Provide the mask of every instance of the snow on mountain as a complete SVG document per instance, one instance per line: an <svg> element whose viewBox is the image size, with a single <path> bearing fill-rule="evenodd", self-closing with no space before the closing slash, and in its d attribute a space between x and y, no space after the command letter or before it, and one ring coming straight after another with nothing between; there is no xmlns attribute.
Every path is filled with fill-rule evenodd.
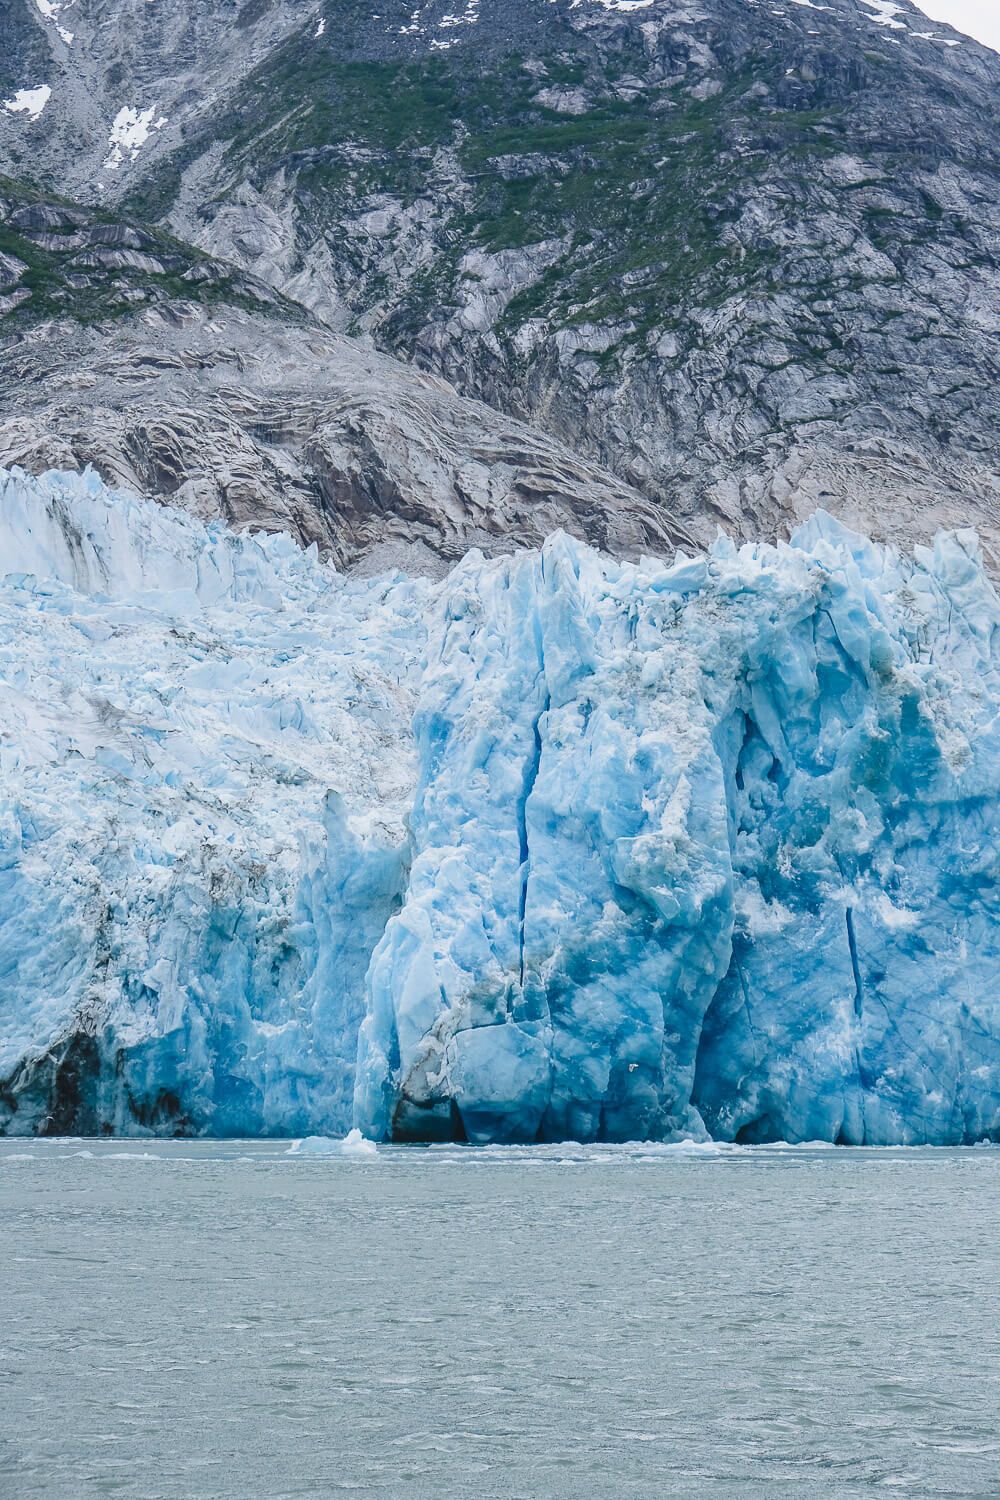
<svg viewBox="0 0 1000 1500"><path fill-rule="evenodd" d="M161 130L168 122L165 117L156 118L157 112L155 105L143 110L123 105L114 118L108 140L109 152L103 163L104 167L111 170L117 170L128 155L133 161L146 142L151 130Z"/></svg>
<svg viewBox="0 0 1000 1500"><path fill-rule="evenodd" d="M52 91L50 86L42 85L33 89L28 88L17 90L11 99L3 101L3 108L9 113L25 113L32 122L40 118L51 96Z"/></svg>
<svg viewBox="0 0 1000 1500"><path fill-rule="evenodd" d="M1000 11L993 0L913 0L913 4L933 20L945 23L959 31L964 32L986 46L1000 53Z"/></svg>
<svg viewBox="0 0 1000 1500"><path fill-rule="evenodd" d="M0 974L0 1119L5 1129L341 1135L353 1125L378 1138L560 1139L701 1137L954 1142L1000 1135L1000 941L998 937L999 607L970 532L945 534L906 560L819 514L787 544L735 546L723 538L705 555L623 565L558 534L541 550L490 561L473 552L443 580L345 579L284 537L243 536L107 490L94 477L11 473L0 478Z"/></svg>

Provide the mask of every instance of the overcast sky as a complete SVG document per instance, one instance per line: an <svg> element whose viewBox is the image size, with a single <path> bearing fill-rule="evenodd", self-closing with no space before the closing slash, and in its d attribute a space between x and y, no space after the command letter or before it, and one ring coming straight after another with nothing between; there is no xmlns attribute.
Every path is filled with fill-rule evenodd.
<svg viewBox="0 0 1000 1500"><path fill-rule="evenodd" d="M1000 0L914 0L915 4L933 19L946 22L1000 52Z"/></svg>

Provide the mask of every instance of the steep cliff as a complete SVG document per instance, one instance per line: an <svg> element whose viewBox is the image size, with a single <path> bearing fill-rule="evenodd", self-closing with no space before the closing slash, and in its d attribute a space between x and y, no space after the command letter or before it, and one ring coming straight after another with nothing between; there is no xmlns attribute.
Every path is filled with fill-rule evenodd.
<svg viewBox="0 0 1000 1500"><path fill-rule="evenodd" d="M123 205L138 224L159 224L276 288L328 325L411 361L604 468L706 544L720 521L741 537L783 534L819 503L877 536L926 541L940 525L976 524L992 567L997 560L998 141L1000 58L900 2L765 5L751 0L471 0L469 5L298 5L228 0L80 0L70 9L13 0L6 87L52 90L41 109L0 110L0 142L17 170L104 208ZM90 398L81 390L78 422L90 421ZM510 524L511 542L538 539Z"/></svg>
<svg viewBox="0 0 1000 1500"><path fill-rule="evenodd" d="M395 575L347 580L284 537L248 537L106 491L95 478L11 476L0 487L2 772L0 807L0 1127L9 1132L341 1133L353 1123L382 1138L500 1140L677 1138L954 1143L1000 1138L999 605L970 532L945 535L911 559L872 545L821 514L782 546L718 544L708 554L622 565L560 535L537 551L489 561L474 553L440 582Z"/></svg>

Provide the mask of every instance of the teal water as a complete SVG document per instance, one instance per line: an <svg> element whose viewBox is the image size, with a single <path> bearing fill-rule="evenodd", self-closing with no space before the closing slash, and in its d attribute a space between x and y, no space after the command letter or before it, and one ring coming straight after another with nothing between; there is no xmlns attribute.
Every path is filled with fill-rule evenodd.
<svg viewBox="0 0 1000 1500"><path fill-rule="evenodd" d="M636 1496L1000 1496L1000 1151L596 1148L383 1150L373 1159L287 1157L284 1143L1 1142L0 1147L0 1495L6 1500L123 1496L131 1500L246 1500L339 1496L598 1500Z"/></svg>

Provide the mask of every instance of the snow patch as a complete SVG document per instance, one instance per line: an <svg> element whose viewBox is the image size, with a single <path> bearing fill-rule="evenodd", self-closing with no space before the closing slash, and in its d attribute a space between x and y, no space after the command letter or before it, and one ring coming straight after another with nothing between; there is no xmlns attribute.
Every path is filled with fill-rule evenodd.
<svg viewBox="0 0 1000 1500"><path fill-rule="evenodd" d="M77 0L69 0L69 4L65 4L60 0L35 0L36 7L42 16L53 23L58 34L66 46L71 46L74 39L74 34L58 22L58 17L62 10L70 8Z"/></svg>
<svg viewBox="0 0 1000 1500"><path fill-rule="evenodd" d="M442 30L452 28L476 24L479 19L479 0L470 0L462 14L454 13L448 13L443 16L438 23L438 28Z"/></svg>
<svg viewBox="0 0 1000 1500"><path fill-rule="evenodd" d="M127 157L134 161L153 130L161 130L168 122L166 117L156 117L156 105L144 110L123 106L115 116L108 139L110 150L103 164L106 170L118 170Z"/></svg>
<svg viewBox="0 0 1000 1500"><path fill-rule="evenodd" d="M897 4L892 0L860 0L862 4L876 13L870 18L875 24L896 30L908 30L905 24L895 19L896 16L906 13L903 6Z"/></svg>
<svg viewBox="0 0 1000 1500"><path fill-rule="evenodd" d="M605 9L629 13L647 8L653 4L655 0L591 0L600 5ZM572 0L570 8L577 8L584 0Z"/></svg>
<svg viewBox="0 0 1000 1500"><path fill-rule="evenodd" d="M34 89L23 89L16 92L12 99L4 101L3 108L10 113L26 113L32 121L39 119L51 97L52 89L47 85L42 85Z"/></svg>

